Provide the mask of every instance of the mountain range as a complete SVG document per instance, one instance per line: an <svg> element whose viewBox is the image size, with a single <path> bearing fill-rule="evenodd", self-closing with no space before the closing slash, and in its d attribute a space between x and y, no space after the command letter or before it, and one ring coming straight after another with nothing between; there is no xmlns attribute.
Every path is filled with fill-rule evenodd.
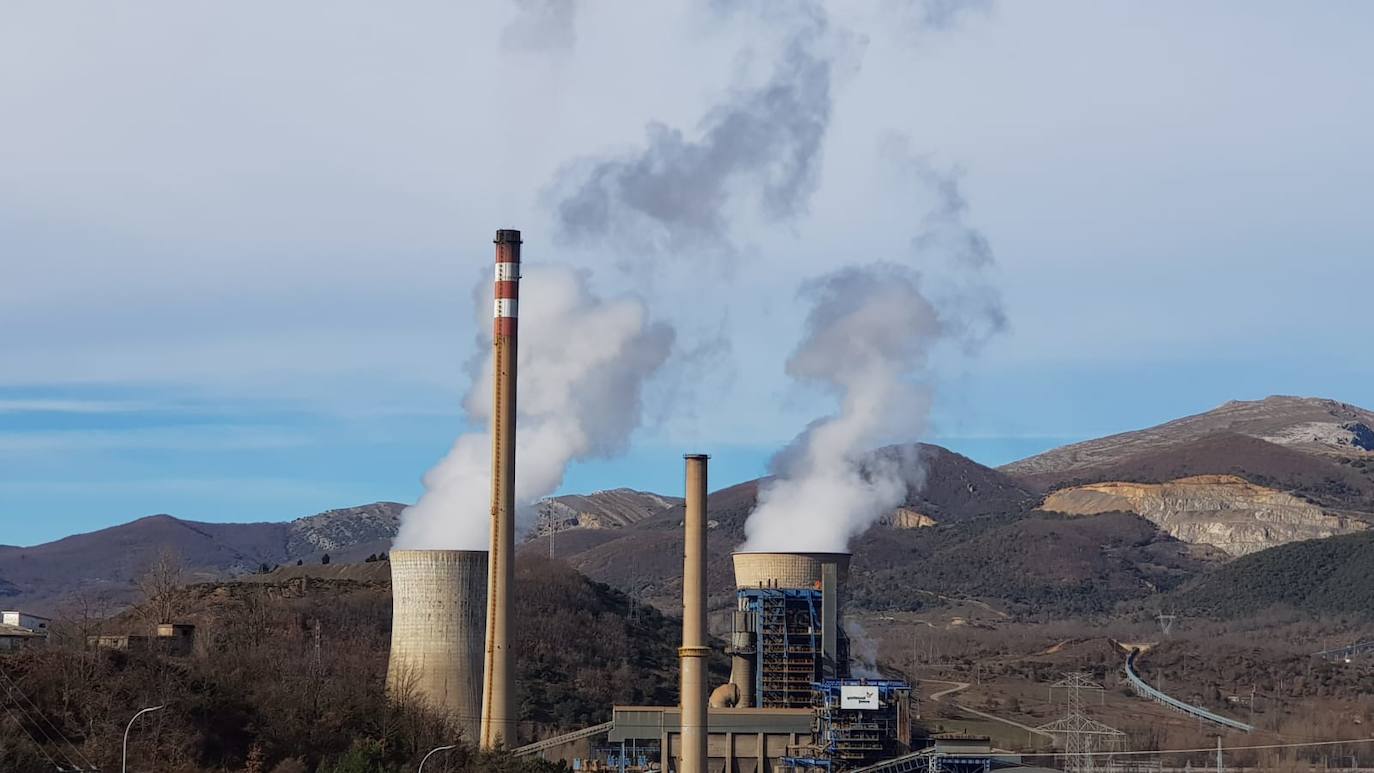
<svg viewBox="0 0 1374 773"><path fill-rule="evenodd" d="M403 504L385 502L334 510L286 522L232 523L207 523L182 520L166 514L148 516L128 523L31 547L0 546L0 604L50 612L61 600L78 594L115 604L132 599L134 582L162 550L174 553L186 567L188 580L207 580L253 572L268 567L300 561L320 562L325 555L342 562L357 561L373 553L388 550L396 532Z"/></svg>
<svg viewBox="0 0 1374 773"><path fill-rule="evenodd" d="M1058 448L993 470L938 446L918 445L907 457L924 467L927 485L852 544L855 553L851 600L874 609L911 608L971 597L1000 605L1010 613L1048 616L1104 613L1125 602L1202 586L1247 588L1246 605L1261 605L1245 576L1229 581L1227 572L1274 572L1264 558L1276 549L1358 535L1374 518L1374 413L1343 403L1313 398L1275 397L1231 404L1155 427ZM132 582L161 548L179 553L192 578L215 579L298 562L355 561L389 549L403 505L384 502L331 511L285 523L209 524L160 515L30 548L0 547L0 605L49 610L76 593L99 593L118 602L133 598ZM555 555L588 576L670 609L680 594L682 505L680 498L624 489L545 499L536 529L521 551ZM765 478L714 491L708 499L711 592L722 603L730 590L729 554L743 539L743 526ZM1374 542L1354 540L1343 551L1374 550Z"/></svg>

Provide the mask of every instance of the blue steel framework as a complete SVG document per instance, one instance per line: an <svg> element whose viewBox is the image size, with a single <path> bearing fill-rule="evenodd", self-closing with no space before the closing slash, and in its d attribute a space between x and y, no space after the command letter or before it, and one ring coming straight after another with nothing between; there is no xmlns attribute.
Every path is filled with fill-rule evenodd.
<svg viewBox="0 0 1374 773"><path fill-rule="evenodd" d="M895 680L853 679L833 679L814 684L812 693L815 712L816 745L806 749L806 756L790 756L784 759L785 764L801 770L852 770L907 753L910 747L910 683ZM878 693L878 707L873 710L846 708L841 704L844 686L863 686L875 688Z"/></svg>
<svg viewBox="0 0 1374 773"><path fill-rule="evenodd" d="M839 631L833 674L827 674L822 642L822 591L818 589L749 588L738 590L739 596L745 600L744 609L753 617L755 630L754 651L754 676L757 705L767 708L804 708L812 705L812 686L828 676L847 677L847 641Z"/></svg>

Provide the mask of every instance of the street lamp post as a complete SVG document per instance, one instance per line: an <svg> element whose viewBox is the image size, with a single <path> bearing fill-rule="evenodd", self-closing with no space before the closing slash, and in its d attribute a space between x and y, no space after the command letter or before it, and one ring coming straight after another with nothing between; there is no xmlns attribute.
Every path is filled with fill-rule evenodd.
<svg viewBox="0 0 1374 773"><path fill-rule="evenodd" d="M143 714L164 709L165 705L159 705L142 709L133 716L126 727L123 739L123 743L121 763L121 773L127 773L127 759L128 737L133 724Z"/></svg>
<svg viewBox="0 0 1374 773"><path fill-rule="evenodd" d="M450 750L456 748L456 744L454 745L440 746L428 752L422 760L416 773L423 773L425 764L431 756L439 752Z"/></svg>

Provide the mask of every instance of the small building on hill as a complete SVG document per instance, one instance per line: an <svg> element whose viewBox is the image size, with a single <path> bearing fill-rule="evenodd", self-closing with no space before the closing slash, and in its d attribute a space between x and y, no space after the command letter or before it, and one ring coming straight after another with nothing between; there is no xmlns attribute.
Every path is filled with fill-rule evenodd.
<svg viewBox="0 0 1374 773"><path fill-rule="evenodd" d="M0 624L0 653L15 651L26 647L40 645L46 642L47 636L46 632L37 632L23 627Z"/></svg>
<svg viewBox="0 0 1374 773"><path fill-rule="evenodd" d="M49 633L50 618L14 610L0 611L0 652L13 651L26 647L45 643Z"/></svg>
<svg viewBox="0 0 1374 773"><path fill-rule="evenodd" d="M129 651L141 651L147 649L149 642L149 637L145 635L129 634L101 634L88 636L87 641L88 647L95 649Z"/></svg>
<svg viewBox="0 0 1374 773"><path fill-rule="evenodd" d="M46 634L52 620L48 618L15 610L0 611L0 624L13 627L26 629L30 631Z"/></svg>
<svg viewBox="0 0 1374 773"><path fill-rule="evenodd" d="M157 626L157 636L160 650L166 654L180 656L190 655L194 646L195 626L190 624L162 623Z"/></svg>

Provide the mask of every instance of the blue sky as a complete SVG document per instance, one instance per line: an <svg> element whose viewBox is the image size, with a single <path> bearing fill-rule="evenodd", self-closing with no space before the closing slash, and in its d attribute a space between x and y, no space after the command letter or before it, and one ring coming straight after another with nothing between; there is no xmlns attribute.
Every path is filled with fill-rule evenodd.
<svg viewBox="0 0 1374 773"><path fill-rule="evenodd" d="M880 0L832 6L832 26L844 33L813 191L796 214L778 223L745 206L729 210L731 251L650 258L611 246L569 246L554 239L550 184L571 160L640 148L652 121L692 135L712 108L769 62L765 30L743 15L716 16L683 1L615 8L574 3L566 16L527 19L516 2L414 3L402 11L360 2L200 6L140 0L117 9L8 3L0 13L0 545L31 544L160 512L207 520L277 520L380 499L414 502L423 475L464 427L460 407L475 337L473 301L497 226L524 229L527 260L567 262L590 272L600 292L637 294L677 330L684 349L720 337L731 344L698 368L670 367L649 388L645 419L624 457L574 463L565 491L626 485L675 492L682 451L711 451L715 484L760 475L771 455L832 403L786 379L782 363L802 332L797 286L817 273L902 251L929 200L889 176L878 147L894 132L938 168L958 170L970 222L989 239L1010 328L973 357L952 354L937 361L931 439L992 465L1060 444L1274 393L1316 395L1374 406L1368 292L1374 285L1374 88L1366 40L1374 9L1366 3L1122 2L975 3L949 25L921 24L919 1Z"/></svg>

